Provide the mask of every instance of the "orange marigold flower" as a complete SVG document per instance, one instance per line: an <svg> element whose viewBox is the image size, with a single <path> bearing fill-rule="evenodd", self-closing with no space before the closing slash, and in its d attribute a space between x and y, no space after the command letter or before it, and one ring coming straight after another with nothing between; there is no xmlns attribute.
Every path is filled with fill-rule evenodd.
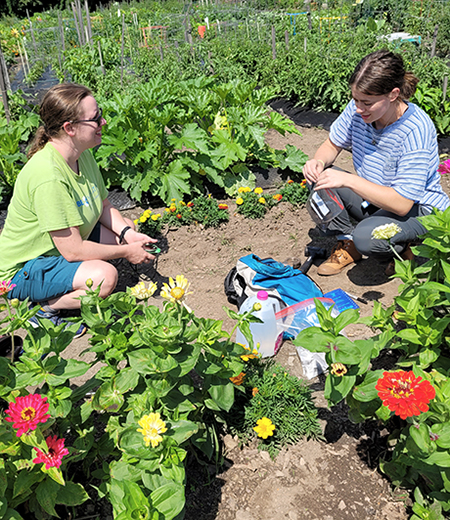
<svg viewBox="0 0 450 520"><path fill-rule="evenodd" d="M223 203L220 203L218 206L218 207L220 210L224 210L228 209L228 205Z"/></svg>
<svg viewBox="0 0 450 520"><path fill-rule="evenodd" d="M231 382L239 386L243 383L243 380L246 374L242 372L237 376L229 378Z"/></svg>
<svg viewBox="0 0 450 520"><path fill-rule="evenodd" d="M435 397L436 393L434 388L429 381L423 380L420 376L416 377L412 371L397 371L395 372L384 372L383 377L379 379L375 387L381 400L383 401L383 405L387 407L402 419L413 416L420 415L419 413L429 411L428 403Z"/></svg>
<svg viewBox="0 0 450 520"><path fill-rule="evenodd" d="M255 386L252 390L252 396L254 397L259 391L260 390L256 387Z"/></svg>
<svg viewBox="0 0 450 520"><path fill-rule="evenodd" d="M180 214L178 214L176 215L178 219L181 219L182 217L182 215Z"/></svg>
<svg viewBox="0 0 450 520"><path fill-rule="evenodd" d="M192 202L188 202L187 205L189 207L193 207L194 205L195 204L191 201Z"/></svg>
<svg viewBox="0 0 450 520"><path fill-rule="evenodd" d="M273 199L277 201L281 201L282 197L282 195L280 194L275 194L274 196L273 194Z"/></svg>
<svg viewBox="0 0 450 520"><path fill-rule="evenodd" d="M300 185L303 189L304 187L305 189L307 182L305 179L301 181Z"/></svg>
<svg viewBox="0 0 450 520"><path fill-rule="evenodd" d="M291 184L295 182L293 180L289 180L288 179L287 184Z"/></svg>

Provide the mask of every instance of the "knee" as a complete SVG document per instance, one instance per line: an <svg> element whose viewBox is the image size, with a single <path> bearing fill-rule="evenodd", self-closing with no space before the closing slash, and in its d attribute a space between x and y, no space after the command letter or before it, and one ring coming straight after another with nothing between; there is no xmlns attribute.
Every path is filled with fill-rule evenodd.
<svg viewBox="0 0 450 520"><path fill-rule="evenodd" d="M112 293L117 284L118 278L118 273L116 268L112 265L107 262L103 261L93 261L90 266L90 271L89 269L90 277L93 282L93 288L97 288L101 284L100 294L99 295L103 298L107 296Z"/></svg>
<svg viewBox="0 0 450 520"><path fill-rule="evenodd" d="M131 219L125 217L124 220L129 227L133 230L135 230L136 227L134 223Z"/></svg>

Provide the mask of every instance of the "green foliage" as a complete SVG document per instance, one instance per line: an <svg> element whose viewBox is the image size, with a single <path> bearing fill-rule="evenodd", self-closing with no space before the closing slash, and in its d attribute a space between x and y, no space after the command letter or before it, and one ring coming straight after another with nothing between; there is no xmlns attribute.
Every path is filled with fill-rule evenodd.
<svg viewBox="0 0 450 520"><path fill-rule="evenodd" d="M39 387L40 393L48 398L50 417L29 434L17 437L15 427L4 420L0 426L0 507L15 519L25 507L37 519L56 516L55 504L77 506L88 498L83 486L94 478L100 481L96 488L99 496L111 500L115 518L123 519L143 517L175 519L184 509L185 459L188 451L199 451L208 459L218 460L218 432L234 402L235 386L230 380L242 371L244 349L230 340L231 335L222 330L222 322L198 317L186 308L179 291L174 302L167 301L163 310L151 305L138 305L131 291L100 299L98 287L81 298L81 319L89 327L91 362L68 359L65 351L73 339L77 324L67 329L42 319L40 328L34 329L26 320L39 309L28 310L27 301L10 307L8 315L1 323L0 334L11 333L19 327L28 329L23 345L24 351L19 360L0 359L0 398L5 409L16 397L29 395L30 386ZM34 463L34 446L48 452L44 438L51 434L64 439L70 454L62 457L61 466L46 469L43 464ZM146 431L142 418L152 419L151 413L158 414L164 425L156 439L150 426ZM74 385L71 379L85 376L88 380L81 386ZM86 375L94 365L97 369L94 377ZM229 310L239 325L243 318ZM145 444L144 433L155 441ZM178 277L170 283L181 287ZM172 297L169 286L165 298Z"/></svg>
<svg viewBox="0 0 450 520"><path fill-rule="evenodd" d="M239 193L237 199L236 197L237 212L247 218L256 219L263 218L267 211L280 201L269 195L265 196L263 192L262 188L256 188L252 191L249 187L244 187L239 189Z"/></svg>
<svg viewBox="0 0 450 520"><path fill-rule="evenodd" d="M229 221L228 204L219 203L211 197L200 196L193 199L190 206L192 209L192 219L206 228L211 227L217 227L221 224Z"/></svg>
<svg viewBox="0 0 450 520"><path fill-rule="evenodd" d="M322 437L321 429L317 419L317 409L314 405L311 395L311 389L302 381L288 372L286 368L272 360L262 360L258 358L248 360L245 369L245 375L236 404L230 412L231 431L244 441L257 437L254 429L259 419L266 417L270 419L275 426L274 434L259 443L258 448L269 452L273 458L282 447L294 444L303 438L317 439Z"/></svg>
<svg viewBox="0 0 450 520"><path fill-rule="evenodd" d="M288 181L288 183L280 189L280 193L285 201L289 202L295 206L303 206L306 202L309 195L309 191L306 185L306 180L298 183L292 181Z"/></svg>
<svg viewBox="0 0 450 520"><path fill-rule="evenodd" d="M103 137L103 144L95 154L109 183L120 184L137 200L147 191L167 202L174 198L180 201L184 196L204 192L204 182L210 182L225 190L229 194L234 193L239 185L254 178L249 168L252 162L266 167L279 164L281 152L270 151L264 141L264 135L270 128L281 133L298 133L292 122L276 113L267 114L265 103L274 96L274 90L267 88L255 90L256 84L237 81L221 84L212 79L202 77L185 82L173 82L155 78L143 85L137 86L124 96L115 93L112 100L99 99L108 123L108 130Z"/></svg>
<svg viewBox="0 0 450 520"><path fill-rule="evenodd" d="M317 311L321 326L307 329L301 332L294 342L316 352L323 352L331 369L325 384L325 395L332 406L345 399L350 408L350 416L356 422L374 418L387 423L393 415L388 402L383 405L376 387L385 370L370 368L383 350L392 350L396 355L395 371L409 371L434 387L435 397L420 411L406 412L406 420L397 419L396 426L390 437L390 454L379 466L395 485L415 489L414 519L441 518L450 510L449 480L450 454L450 383L448 377L450 369L449 343L450 317L450 286L447 280L450 275L450 244L449 240L450 210L443 212L434 210L432 214L420 218L427 231L420 245L413 248L413 252L427 261L418 267L410 261L396 262L396 276L403 282L393 305L385 310L375 301L372 317L359 319L355 310L345 311L335 318L317 301ZM349 323L365 323L379 332L372 338L353 342L339 334ZM340 371L336 371L336 363L341 364Z"/></svg>
<svg viewBox="0 0 450 520"><path fill-rule="evenodd" d="M161 213L154 213L149 209L144 211L140 217L134 221L134 224L138 226L138 230L143 233L151 237L157 237L160 233L162 224L161 219Z"/></svg>

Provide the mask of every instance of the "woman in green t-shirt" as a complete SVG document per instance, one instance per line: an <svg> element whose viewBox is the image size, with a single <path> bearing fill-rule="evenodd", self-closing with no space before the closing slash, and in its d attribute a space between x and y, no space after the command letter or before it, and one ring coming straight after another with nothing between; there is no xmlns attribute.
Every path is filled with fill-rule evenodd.
<svg viewBox="0 0 450 520"><path fill-rule="evenodd" d="M46 94L39 109L43 125L39 127L28 154L29 160L18 175L3 231L0 236L0 280L10 280L15 286L8 296L22 300L26 298L41 305L37 318L49 318L55 323L60 323L59 310L80 308L79 296L85 293L87 279L93 280L93 289L101 284L100 295L104 297L112 293L117 283L118 273L109 260L124 258L134 264L150 263L155 257L145 250L145 244L157 242L150 237L136 231L132 221L124 218L107 199L107 192L98 167L89 149L102 143L102 130L106 122L90 90L84 86L66 83L52 87Z"/></svg>

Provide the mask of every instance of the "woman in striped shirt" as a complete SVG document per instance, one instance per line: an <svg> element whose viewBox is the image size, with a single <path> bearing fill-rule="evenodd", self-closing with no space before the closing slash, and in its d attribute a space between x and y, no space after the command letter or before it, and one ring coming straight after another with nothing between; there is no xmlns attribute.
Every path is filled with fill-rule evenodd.
<svg viewBox="0 0 450 520"><path fill-rule="evenodd" d="M410 72L405 71L402 57L382 49L370 54L360 61L350 79L352 99L338 119L332 125L329 138L320 146L314 157L305 164L303 173L307 181L317 190L328 188L333 189L339 194L344 204L344 210L329 223L327 234L337 235L338 242L329 259L319 267L318 273L322 275L333 275L339 273L347 266L361 259L362 255L375 256L382 260L392 258L392 251L387 240L372 239L372 230L381 225L395 223L402 229L390 242L404 259L412 259L413 255L408 244L426 231L417 218L430 213L434 207L444 211L450 204L449 198L442 189L438 172L439 158L436 130L431 120L424 111L408 100L414 93L419 80ZM356 175L334 168L333 163L343 148L351 148ZM393 274L393 264L389 264L385 274Z"/></svg>

